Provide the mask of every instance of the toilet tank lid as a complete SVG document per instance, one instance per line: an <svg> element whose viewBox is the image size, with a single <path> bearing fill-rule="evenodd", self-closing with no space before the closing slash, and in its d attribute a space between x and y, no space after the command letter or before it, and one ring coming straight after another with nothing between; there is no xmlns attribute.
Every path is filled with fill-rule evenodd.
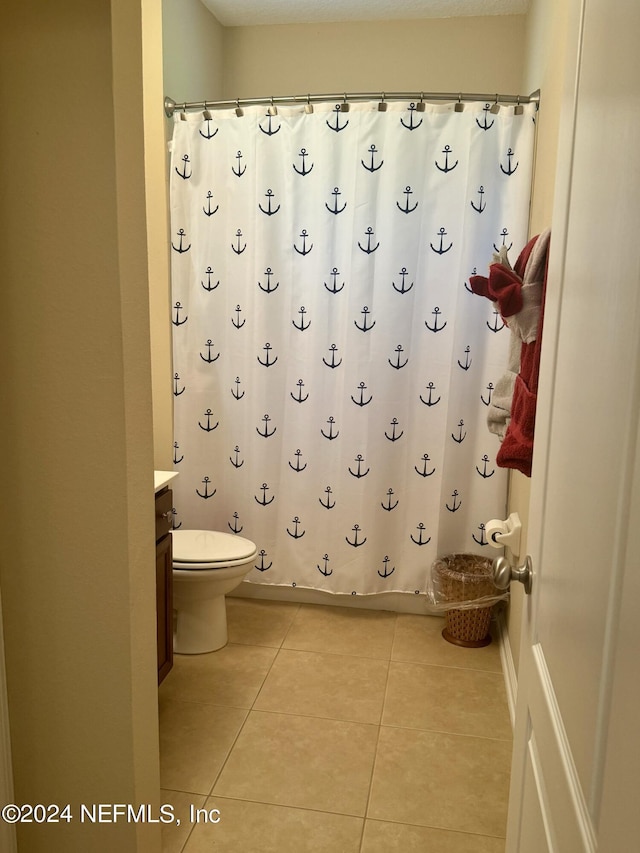
<svg viewBox="0 0 640 853"><path fill-rule="evenodd" d="M172 531L172 540L173 562L211 563L216 562L224 563L250 557L256 553L256 545L249 540L237 535L217 531L205 530L185 530L180 529Z"/></svg>

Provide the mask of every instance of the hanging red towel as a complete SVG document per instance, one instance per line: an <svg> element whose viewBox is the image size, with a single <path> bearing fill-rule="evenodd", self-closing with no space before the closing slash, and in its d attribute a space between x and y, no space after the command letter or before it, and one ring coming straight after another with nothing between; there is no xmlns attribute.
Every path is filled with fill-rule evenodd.
<svg viewBox="0 0 640 853"><path fill-rule="evenodd" d="M512 271L505 257L495 257L488 279L476 275L469 280L473 291L497 303L502 316L514 336L521 341L519 371L514 381L509 417L504 419L506 426L496 461L499 466L515 469L530 477L531 473L540 355L550 236L550 229L531 239L520 254Z"/></svg>

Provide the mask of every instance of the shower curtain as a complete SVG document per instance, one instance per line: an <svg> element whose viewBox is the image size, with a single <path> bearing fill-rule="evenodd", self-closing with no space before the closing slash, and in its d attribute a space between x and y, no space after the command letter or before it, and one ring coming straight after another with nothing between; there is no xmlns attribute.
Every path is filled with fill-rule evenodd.
<svg viewBox="0 0 640 853"><path fill-rule="evenodd" d="M534 137L534 106L492 108L491 103L439 104L378 101L270 108L258 107L175 115L171 162L172 325L174 346L175 506L174 527L218 529L252 539L259 551L248 581L358 595L395 591L424 594L431 562L445 552L488 552L484 522L505 512L506 473L494 465L498 442L484 424L493 389L506 366L509 332L488 301L470 293L469 275L486 273L493 252L507 245L512 261L526 242Z"/></svg>

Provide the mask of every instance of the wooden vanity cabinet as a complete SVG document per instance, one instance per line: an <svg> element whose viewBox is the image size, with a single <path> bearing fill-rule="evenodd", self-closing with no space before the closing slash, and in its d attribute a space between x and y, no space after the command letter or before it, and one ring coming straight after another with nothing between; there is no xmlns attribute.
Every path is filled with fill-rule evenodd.
<svg viewBox="0 0 640 853"><path fill-rule="evenodd" d="M172 566L172 540L171 536L172 516L172 491L167 487L156 493L155 500L156 543L157 646L158 676L159 685L173 666L173 589Z"/></svg>

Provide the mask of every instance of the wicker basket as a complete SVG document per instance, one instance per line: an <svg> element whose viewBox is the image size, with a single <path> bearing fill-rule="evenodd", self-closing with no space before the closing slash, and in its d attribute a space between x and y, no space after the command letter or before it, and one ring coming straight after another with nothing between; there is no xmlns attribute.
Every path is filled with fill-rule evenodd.
<svg viewBox="0 0 640 853"><path fill-rule="evenodd" d="M489 630L493 604L473 606L470 602L494 596L498 593L493 581L492 560L468 554L453 554L435 561L432 570L434 581L438 586L443 600L453 602L466 602L465 608L447 610L445 616L445 627L441 633L445 640L454 644L467 647L480 647L488 645L491 641Z"/></svg>

